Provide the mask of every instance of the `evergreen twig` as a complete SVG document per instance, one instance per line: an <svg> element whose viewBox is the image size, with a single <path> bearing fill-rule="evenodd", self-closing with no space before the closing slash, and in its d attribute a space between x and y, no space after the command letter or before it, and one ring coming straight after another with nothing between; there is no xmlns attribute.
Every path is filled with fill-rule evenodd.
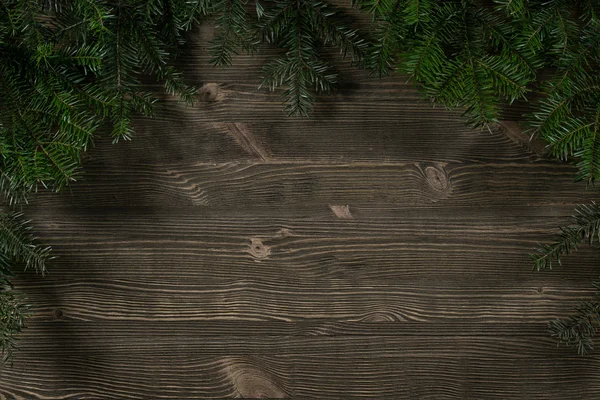
<svg viewBox="0 0 600 400"><path fill-rule="evenodd" d="M555 319L548 324L551 335L557 338L560 343L564 343L568 347L572 347L576 348L579 354L583 355L593 350L594 346L593 339L600 327L600 282L597 281L592 283L596 290L596 294L592 299L582 302L578 305L574 314L564 319Z"/></svg>
<svg viewBox="0 0 600 400"><path fill-rule="evenodd" d="M26 317L29 315L29 306L25 304L23 296L13 290L9 279L13 276L11 264L24 264L26 268L30 267L43 274L46 270L46 262L51 259L49 247L42 247L37 244L28 222L22 219L22 213L0 213L0 352L4 362L10 361L16 346L16 337L24 327Z"/></svg>
<svg viewBox="0 0 600 400"><path fill-rule="evenodd" d="M587 243L591 245L596 241L600 241L600 206L593 204L580 206L576 209L576 213L572 218L570 226L561 228L560 233L556 234L552 243L538 247L538 253L531 255L535 270L552 268L553 263L561 264L561 257L578 249L582 244ZM575 314L565 319L557 319L549 323L549 328L553 336L569 347L576 347L581 355L593 350L593 338L600 324L600 282L593 282L594 286L598 290L596 298L580 303L577 308Z"/></svg>
<svg viewBox="0 0 600 400"><path fill-rule="evenodd" d="M311 89L318 93L329 93L333 88L339 75L330 64L321 58L318 50L320 44L336 46L340 49L342 56L350 56L353 63L360 63L364 60L367 43L356 30L345 26L338 10L324 2L316 0L281 0L269 8L258 7L258 31L261 38L286 50L285 55L266 65L263 69L264 80L261 85L272 90L283 85L288 85L282 95L286 98L286 110L289 115L299 115L306 116L311 111L314 98Z"/></svg>

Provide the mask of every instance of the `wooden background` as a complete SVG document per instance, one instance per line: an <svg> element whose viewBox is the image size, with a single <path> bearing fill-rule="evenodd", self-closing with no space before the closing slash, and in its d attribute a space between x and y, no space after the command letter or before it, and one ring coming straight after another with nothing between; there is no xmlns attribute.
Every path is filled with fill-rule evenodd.
<svg viewBox="0 0 600 400"><path fill-rule="evenodd" d="M598 277L596 252L588 249L566 259L563 268L533 274L527 254L567 219L576 204L595 198L595 193L573 183L574 167L545 158L538 142L529 143L514 122L507 122L489 132L467 129L459 113L431 107L400 74L380 80L341 64L345 76L335 97L320 99L311 119L285 118L278 93L258 92L259 68L269 50L254 58L239 56L231 69L210 67L205 47L211 28L205 27L193 34L191 50L181 62L191 82L203 87L200 102L189 109L168 98L158 107L156 120L137 119L135 140L111 146L109 138L99 139L85 160L85 176L61 194L39 193L26 209L43 243L52 245L58 258L50 266L50 275L21 274L15 283L38 308L21 340L14 366L0 369L0 398L182 398L279 397L337 399L597 399L600 392L600 352L582 358L547 336L546 321L569 314L579 300L593 293L590 281ZM522 110L517 107L506 119L516 119Z"/></svg>

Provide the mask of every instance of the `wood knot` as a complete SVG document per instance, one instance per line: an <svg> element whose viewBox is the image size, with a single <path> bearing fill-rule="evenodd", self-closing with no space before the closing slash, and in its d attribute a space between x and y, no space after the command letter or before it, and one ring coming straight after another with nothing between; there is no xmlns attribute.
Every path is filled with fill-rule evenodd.
<svg viewBox="0 0 600 400"><path fill-rule="evenodd" d="M330 205L329 207L337 218L344 219L353 219L353 217L350 211L350 206L348 205Z"/></svg>
<svg viewBox="0 0 600 400"><path fill-rule="evenodd" d="M250 238L251 242L249 252L255 259L260 260L267 258L271 253L271 247L264 244L260 238Z"/></svg>
<svg viewBox="0 0 600 400"><path fill-rule="evenodd" d="M448 176L446 172L440 167L429 166L425 168L425 175L430 186L437 191L446 191L450 188L450 184Z"/></svg>
<svg viewBox="0 0 600 400"><path fill-rule="evenodd" d="M213 102L217 101L222 100L223 96L219 87L218 83L206 83L199 89L198 96L201 101L209 102Z"/></svg>
<svg viewBox="0 0 600 400"><path fill-rule="evenodd" d="M283 228L279 230L275 235L276 238L283 238L288 237L293 235L293 233L290 229L286 228Z"/></svg>
<svg viewBox="0 0 600 400"><path fill-rule="evenodd" d="M398 318L392 314L385 312L374 312L367 315L360 320L363 322L375 323L388 322L397 322Z"/></svg>
<svg viewBox="0 0 600 400"><path fill-rule="evenodd" d="M63 317L63 312L60 310L56 310L55 313L54 312L56 318L59 319Z"/></svg>
<svg viewBox="0 0 600 400"><path fill-rule="evenodd" d="M240 398L284 398L288 397L285 391L276 384L274 378L270 376L267 372L259 369L245 362L231 358L223 360L223 364L225 365L224 372L231 383L235 392L234 396Z"/></svg>

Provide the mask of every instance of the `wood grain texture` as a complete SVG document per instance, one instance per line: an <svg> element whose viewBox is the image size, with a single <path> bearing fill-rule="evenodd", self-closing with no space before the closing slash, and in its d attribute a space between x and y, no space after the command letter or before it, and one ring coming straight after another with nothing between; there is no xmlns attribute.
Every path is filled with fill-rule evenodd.
<svg viewBox="0 0 600 400"><path fill-rule="evenodd" d="M23 340L24 349L21 353L21 362L3 375L4 395L26 398L32 394L72 398L187 398L191 397L208 398L347 398L508 399L565 397L571 399L591 399L599 388L598 359L590 357L580 357L554 346L551 340L535 336L511 335L501 339L487 336L437 335L419 335L418 329L409 333L404 329L383 335L372 333L364 336L346 335L254 334L248 329L232 332L227 335L207 333L203 327L190 324L132 323L116 323L107 327L96 324L62 322L40 324L29 330ZM587 377L585 387L579 384Z"/></svg>
<svg viewBox="0 0 600 400"><path fill-rule="evenodd" d="M137 118L135 140L111 146L109 138L99 138L84 160L85 174L64 193L39 193L25 210L42 242L53 246L56 256L46 277L24 272L13 281L37 309L22 337L14 366L0 366L0 399L158 399L223 398L528 400L595 399L600 391L600 354L580 357L548 337L546 321L569 314L578 301L594 293L589 282L599 275L596 250L586 248L565 259L562 267L541 273L532 273L528 255L539 241L546 241L578 204L597 198L597 191L572 182L576 168L547 158L543 144L529 141L515 121L506 121L488 131L469 130L457 112L434 108L399 74L379 80L340 62L344 77L335 96L320 99L311 119L285 118L278 93L256 91L260 66L274 51L264 47L256 57L238 56L230 69L210 67L205 43L213 31L207 25L194 32L188 54L180 62L191 82L202 88L197 105L189 109L165 96L153 120ZM508 116L518 121L520 106Z"/></svg>
<svg viewBox="0 0 600 400"><path fill-rule="evenodd" d="M453 163L437 162L393 163L359 162L332 164L320 164L308 162L284 163L245 162L209 163L202 162L171 165L151 164L89 165L86 179L72 187L70 197L42 193L33 200L33 204L56 205L89 205L106 207L120 205L147 207L168 205L173 206L203 206L260 208L291 207L307 204L335 205L340 204L363 206L369 205L406 207L411 206L526 206L560 204L575 205L595 198L598 189L585 192L584 186L572 183L575 167L547 161L521 163Z"/></svg>

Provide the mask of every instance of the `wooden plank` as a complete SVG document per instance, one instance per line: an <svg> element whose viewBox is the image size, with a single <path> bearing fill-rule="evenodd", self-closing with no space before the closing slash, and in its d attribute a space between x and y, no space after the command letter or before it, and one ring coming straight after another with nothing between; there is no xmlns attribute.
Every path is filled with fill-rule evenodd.
<svg viewBox="0 0 600 400"><path fill-rule="evenodd" d="M208 207L173 207L168 204L133 207L127 204L114 204L100 207L87 203L70 203L66 201L53 203L35 202L35 195L33 201L24 208L28 217L40 222L47 218L52 221L61 216L67 219L74 218L112 216L123 215L127 218L139 217L166 216L177 218L185 216L220 219L225 218L244 218L254 216L265 219L286 220L313 218L330 220L336 218L334 205L297 204L292 207L281 205L275 205L268 209L258 207L236 207L215 205ZM487 205L455 206L436 203L424 207L411 205L377 204L351 205L337 205L337 207L347 207L353 218L367 221L417 219L433 215L443 221L464 216L471 219L500 221L504 218L513 218L516 224L521 218L543 220L548 217L549 229L554 229L565 224L574 211L572 204L543 204L527 207L516 204L504 205L500 207ZM49 194L49 196L59 196L71 197L70 193L64 192L60 194Z"/></svg>
<svg viewBox="0 0 600 400"><path fill-rule="evenodd" d="M527 253L533 249L538 241L550 238L550 234L565 220L561 217L549 217L544 214L534 217L486 214L481 211L466 209L461 211L439 209L420 214L414 210L412 215L402 210L375 218L351 208L353 219L338 218L331 209L323 207L322 213L293 218L277 215L245 213L241 212L232 216L220 215L210 212L195 214L190 210L183 210L178 214L152 214L123 212L106 210L102 213L90 214L88 210L53 210L53 215L29 214L34 219L37 233L43 240L67 256L74 256L83 249L88 249L87 259L113 251L133 261L139 252L146 252L157 260L176 261L171 256L179 254L177 260L189 264L195 257L206 257L210 260L219 259L221 263L260 266L272 262L280 263L282 268L312 267L324 261L350 265L353 260L374 265L380 263L377 269L361 271L368 274L383 270L388 263L391 269L440 265L453 266L466 273L467 266L486 266L479 275L523 272L519 279L530 275ZM564 260L594 254L585 248ZM250 246L254 243L264 249L261 253ZM561 274L565 267L556 269L552 274ZM451 257L452 253L463 258ZM148 264L142 258L138 262ZM104 262L112 263L110 257ZM160 274L159 268L152 271ZM497 258L501 253L505 259ZM495 267L502 265L502 271Z"/></svg>
<svg viewBox="0 0 600 400"><path fill-rule="evenodd" d="M296 322L304 320L377 323L382 322L455 322L458 330L462 323L513 323L515 327L534 322L544 324L549 320L571 314L578 302L594 295L589 281L576 284L539 279L536 286L512 288L508 285L514 280L493 287L464 280L459 287L427 286L405 279L403 284L369 285L360 282L353 286L344 281L324 278L320 284L261 283L249 278L244 282L231 279L229 284L206 284L212 279L190 276L183 272L188 284L166 278L119 278L109 279L87 278L48 278L45 282L23 283L23 277L15 282L18 289L28 294L29 301L37 305L38 319L54 319L57 312L60 318L89 321L123 320L134 321L218 321L224 320L269 322L274 321ZM228 273L231 268L223 268L223 273Z"/></svg>
<svg viewBox="0 0 600 400"><path fill-rule="evenodd" d="M526 338L546 338L547 325L545 322L531 321L519 324L502 322L456 321L417 322L413 321L349 321L309 319L290 321L275 320L267 321L222 319L218 320L159 320L152 330L152 321L136 320L132 321L119 319L86 321L75 319L64 313L39 313L32 318L29 326L32 330L41 329L55 329L62 330L65 325L71 330L83 331L95 327L99 324L103 325L102 331L108 328L115 331L125 327L125 331L131 330L134 325L142 336L147 328L158 336L165 336L164 330L168 326L172 335L192 335L196 337L217 337L227 331L237 337L306 337L322 336L327 337L402 337L411 338L430 337L437 339L444 336L471 338L477 337L481 339L503 337Z"/></svg>
<svg viewBox="0 0 600 400"><path fill-rule="evenodd" d="M398 207L419 206L502 206L574 205L593 200L597 195L598 189L586 191L584 184L575 185L572 181L576 170L571 165L541 161L536 163L522 162L492 163L353 163L329 164L276 162L182 163L174 165L154 164L107 165L103 161L95 165L88 163L86 177L72 187L71 191L58 196L51 193L41 193L35 196L31 203L45 206L64 205L86 205L99 207L118 206L148 207L153 206L200 206L266 208L281 206L293 207L311 204L317 207L342 204L354 206L394 206Z"/></svg>
<svg viewBox="0 0 600 400"><path fill-rule="evenodd" d="M23 340L24 350L14 368L2 370L0 391L7 397L57 396L119 398L243 397L344 398L445 399L544 399L553 398L590 399L599 389L598 369L600 365L598 357L578 357L563 349L557 349L549 338L537 337L500 337L424 336L415 341L412 336L256 336L230 334L207 336L188 324L186 328L157 323L137 324L93 324L64 322L40 324L29 330Z"/></svg>
<svg viewBox="0 0 600 400"><path fill-rule="evenodd" d="M30 344L23 352L26 358L14 361L16 366L23 364L24 360L37 352L42 355L62 350L68 354L78 352L83 355L103 352L125 355L130 353L155 351L162 347L160 354L165 355L171 350L175 353L184 351L211 356L226 356L230 354L266 354L281 355L299 353L309 356L335 357L337 353L364 357L371 353L375 356L392 357L403 354L426 358L433 352L442 355L474 356L480 352L511 355L514 360L560 356L568 360L587 360L593 367L600 359L598 355L579 356L568 349L556 346L555 340L546 336L530 335L517 335L513 337L494 337L489 333L481 335L452 334L462 325L453 323L454 328L449 332L422 334L427 329L449 325L420 324L421 329L410 333L400 324L394 324L395 334L388 326L388 334L338 335L312 333L280 335L249 334L246 329L237 334L235 330L221 334L207 334L202 330L203 325L165 321L142 321L133 323L129 321L108 321L104 323L62 320L51 322L38 321L27 330L22 339ZM97 332L94 336L86 337L91 331ZM133 347L131 341L134 337L138 339ZM449 340L442 340L444 336Z"/></svg>
<svg viewBox="0 0 600 400"><path fill-rule="evenodd" d="M536 154L527 146L526 139L507 136L507 127L497 126L491 132L472 130L459 119L452 119L453 114L438 112L435 118L428 118L399 106L398 113L405 114L401 121L367 121L356 119L351 122L317 121L310 119L282 119L277 122L216 122L206 121L206 114L171 103L165 103L157 112L154 120L138 118L135 124L136 133L133 141L110 145L110 138L101 138L87 156L90 163L173 164L184 162L208 162L222 163L228 161L299 162L314 162L319 164L353 162L508 162L537 160Z"/></svg>
<svg viewBox="0 0 600 400"><path fill-rule="evenodd" d="M367 218L359 213L350 218L340 218L330 209L326 215L290 218L255 215L222 216L187 213L173 214L128 214L107 211L99 215L64 212L35 218L37 230L43 242L53 246L60 257L50 267L51 275L44 277L21 273L15 286L28 294L42 315L51 316L59 309L64 318L83 320L129 319L134 320L212 320L297 321L307 319L333 319L337 321L467 321L516 323L541 322L570 313L578 301L592 295L591 281L597 274L594 249L585 249L565 259L564 265L552 272L532 273L528 256L537 241L545 237L563 218L497 216L479 211L472 214L445 210L393 219L385 217Z"/></svg>

